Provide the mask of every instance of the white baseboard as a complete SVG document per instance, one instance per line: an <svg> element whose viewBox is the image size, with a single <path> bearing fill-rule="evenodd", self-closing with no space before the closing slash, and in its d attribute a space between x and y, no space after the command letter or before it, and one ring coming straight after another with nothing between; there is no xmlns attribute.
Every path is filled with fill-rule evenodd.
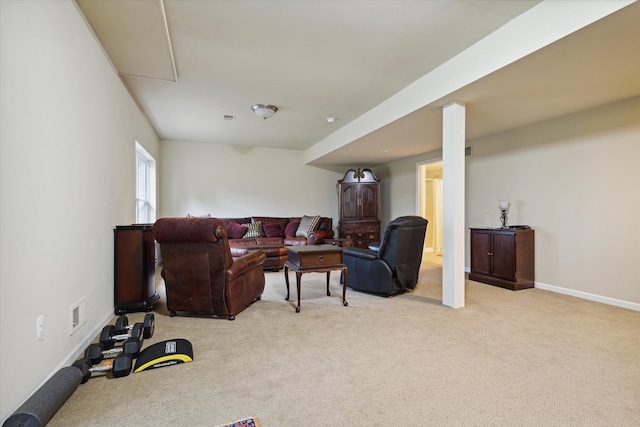
<svg viewBox="0 0 640 427"><path fill-rule="evenodd" d="M535 282L535 288L551 291L597 302L637 311L640 311L640 304L603 296L561 287L546 284L538 282Z"/></svg>
<svg viewBox="0 0 640 427"><path fill-rule="evenodd" d="M72 365L84 352L86 348L90 345L96 336L101 332L104 325L109 324L114 316L114 311L110 310L104 317L102 321L97 324L92 330L86 331L82 341L77 344L68 354L50 373L46 378L41 381L37 386L29 395L30 397L38 390L57 372L64 367ZM21 402L11 410L6 416L7 417L11 416L24 402Z"/></svg>
<svg viewBox="0 0 640 427"><path fill-rule="evenodd" d="M566 288L560 287L539 282L535 282L533 287L540 289L572 296L592 301L606 304L628 309L636 311L640 311L640 304L589 293ZM470 274L470 268L465 266L465 272Z"/></svg>

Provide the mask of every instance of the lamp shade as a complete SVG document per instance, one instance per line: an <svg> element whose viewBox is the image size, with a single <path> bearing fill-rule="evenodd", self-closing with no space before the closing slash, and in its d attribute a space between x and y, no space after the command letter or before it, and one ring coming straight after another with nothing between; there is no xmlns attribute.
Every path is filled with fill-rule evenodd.
<svg viewBox="0 0 640 427"><path fill-rule="evenodd" d="M271 117L277 112L278 108L272 105L268 104L256 104L252 106L252 109L259 118L266 119Z"/></svg>
<svg viewBox="0 0 640 427"><path fill-rule="evenodd" d="M500 200L499 203L499 209L502 210L506 210L509 208L510 204L510 202L505 200Z"/></svg>

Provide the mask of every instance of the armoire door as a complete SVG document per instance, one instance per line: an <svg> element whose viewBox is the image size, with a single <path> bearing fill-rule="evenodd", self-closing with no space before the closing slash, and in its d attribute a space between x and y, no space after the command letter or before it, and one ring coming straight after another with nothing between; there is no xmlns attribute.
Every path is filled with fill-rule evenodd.
<svg viewBox="0 0 640 427"><path fill-rule="evenodd" d="M360 211L360 219L365 220L377 220L379 216L378 214L379 200L379 185L373 185L361 184L360 195L361 210Z"/></svg>
<svg viewBox="0 0 640 427"><path fill-rule="evenodd" d="M358 184L353 184L351 185L345 185L342 190L341 204L340 206L341 212L340 211L341 219L350 220L354 220L359 219L359 197Z"/></svg>

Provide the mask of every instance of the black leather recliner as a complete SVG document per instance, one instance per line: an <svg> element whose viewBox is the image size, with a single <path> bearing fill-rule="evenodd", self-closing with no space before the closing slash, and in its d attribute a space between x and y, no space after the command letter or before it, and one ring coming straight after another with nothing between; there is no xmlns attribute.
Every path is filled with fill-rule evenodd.
<svg viewBox="0 0 640 427"><path fill-rule="evenodd" d="M374 244L370 245L368 250L351 247L344 248L343 255L343 261L348 269L347 286L355 290L387 296L404 292L408 289L414 289L418 280L418 275L421 263L425 236L428 220L417 216L403 216L394 220L387 225L379 245Z"/></svg>

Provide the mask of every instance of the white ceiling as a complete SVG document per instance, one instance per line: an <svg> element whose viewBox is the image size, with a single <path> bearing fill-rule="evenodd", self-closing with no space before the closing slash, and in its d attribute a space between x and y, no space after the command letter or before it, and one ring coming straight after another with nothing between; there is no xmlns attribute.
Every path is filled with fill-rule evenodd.
<svg viewBox="0 0 640 427"><path fill-rule="evenodd" d="M97 0L76 0L77 5L137 103L148 117L161 139L305 150L315 145L539 3L535 1L429 1L367 0L329 1ZM441 148L441 106L452 100L464 100L467 106L467 139L473 139L580 110L640 95L640 7L636 2L556 42L443 97L387 125L310 161L317 165L354 165L371 166ZM261 120L250 110L254 103L272 103L280 109L271 119ZM327 123L326 117L337 117L336 123ZM223 115L233 115L235 120L223 120Z"/></svg>

